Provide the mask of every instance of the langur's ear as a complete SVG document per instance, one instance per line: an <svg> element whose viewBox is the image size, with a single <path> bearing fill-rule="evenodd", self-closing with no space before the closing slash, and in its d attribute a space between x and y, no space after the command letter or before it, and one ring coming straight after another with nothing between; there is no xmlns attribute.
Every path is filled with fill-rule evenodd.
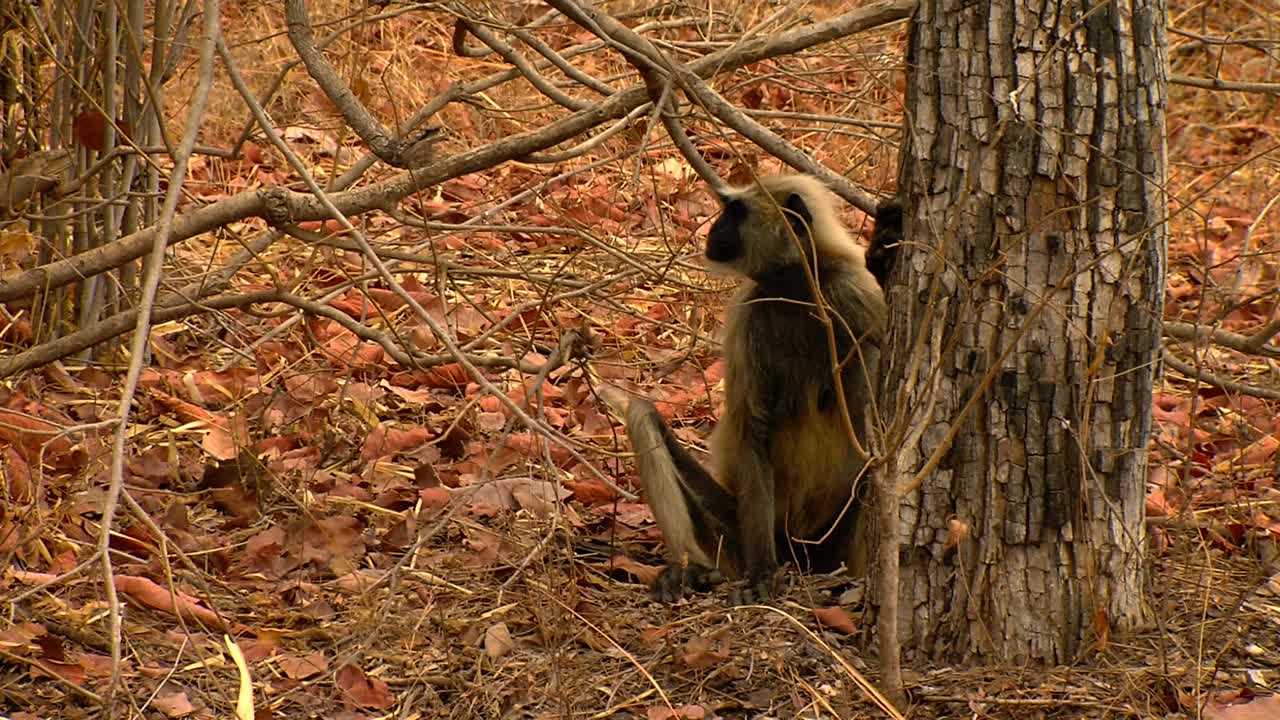
<svg viewBox="0 0 1280 720"><path fill-rule="evenodd" d="M813 220L812 214L800 193L792 192L787 197L783 207L797 237L808 238Z"/></svg>

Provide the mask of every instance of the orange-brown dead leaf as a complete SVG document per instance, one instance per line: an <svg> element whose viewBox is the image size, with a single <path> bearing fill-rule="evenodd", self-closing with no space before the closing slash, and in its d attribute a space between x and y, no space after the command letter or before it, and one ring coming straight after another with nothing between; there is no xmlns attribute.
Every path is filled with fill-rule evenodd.
<svg viewBox="0 0 1280 720"><path fill-rule="evenodd" d="M345 229L340 221L333 219L329 219L322 221L303 221L297 224L301 229L315 233L320 233L326 235L333 235L345 232Z"/></svg>
<svg viewBox="0 0 1280 720"><path fill-rule="evenodd" d="M301 680L325 673L328 669L327 659L322 651L315 651L304 655L284 654L276 657L276 661L284 674L288 677L295 680Z"/></svg>
<svg viewBox="0 0 1280 720"><path fill-rule="evenodd" d="M626 555L615 554L609 561L594 563L594 567L606 572L615 569L624 571L636 578L638 582L647 585L653 582L661 571L661 566L655 566L642 563Z"/></svg>
<svg viewBox="0 0 1280 720"><path fill-rule="evenodd" d="M381 424L369 432L361 449L361 461L370 462L379 458L389 457L397 453L426 443L432 437L429 429L420 426L407 429L401 429Z"/></svg>
<svg viewBox="0 0 1280 720"><path fill-rule="evenodd" d="M1109 614L1105 609L1097 609L1093 615L1093 628L1095 636L1095 640L1092 644L1092 649L1098 653L1104 652L1108 646L1109 642L1110 623Z"/></svg>
<svg viewBox="0 0 1280 720"><path fill-rule="evenodd" d="M970 536L970 530L967 522L953 516L947 520L947 536L943 547L949 549L955 547Z"/></svg>
<svg viewBox="0 0 1280 720"><path fill-rule="evenodd" d="M1177 508L1171 505L1163 489L1156 488L1148 493L1145 500L1146 513L1148 517L1170 517L1175 516L1178 512Z"/></svg>
<svg viewBox="0 0 1280 720"><path fill-rule="evenodd" d="M201 446L204 451L217 460L226 461L234 459L239 454L240 448L230 432L225 426L213 425L203 435Z"/></svg>
<svg viewBox="0 0 1280 720"><path fill-rule="evenodd" d="M46 464L54 463L72 450L72 443L68 437L57 433L58 425L34 416L43 410L34 403L27 403L22 414L5 408L0 408L0 440L4 440L19 450L28 463L34 464L42 460Z"/></svg>
<svg viewBox="0 0 1280 720"><path fill-rule="evenodd" d="M32 482L30 465L12 445L7 445L0 450L0 477L7 479L7 483L5 500L7 504L16 505L22 505L32 502L35 498L35 486ZM2 545L4 539L0 539Z"/></svg>
<svg viewBox="0 0 1280 720"><path fill-rule="evenodd" d="M649 707L646 711L646 720L701 720L706 717L706 710L701 705L682 705L669 707L665 705L657 705Z"/></svg>
<svg viewBox="0 0 1280 720"><path fill-rule="evenodd" d="M426 371L424 381L428 387L454 389L465 387L471 379L469 374L464 367L456 363L451 363L434 367Z"/></svg>
<svg viewBox="0 0 1280 720"><path fill-rule="evenodd" d="M114 584L117 590L143 606L171 614L175 612L190 621L194 620L208 627L220 630L229 630L229 624L214 611L199 605L199 599L180 592L171 592L145 577L126 575L115 575Z"/></svg>
<svg viewBox="0 0 1280 720"><path fill-rule="evenodd" d="M394 705L395 701L386 682L366 675L363 670L354 665L345 664L336 672L335 685L342 693L343 700L354 706L379 710L387 710Z"/></svg>
<svg viewBox="0 0 1280 720"><path fill-rule="evenodd" d="M1275 695L1264 697L1256 697L1252 701L1238 704L1224 704L1217 700L1209 703L1204 709L1204 717L1208 720L1274 720L1280 716L1280 696Z"/></svg>
<svg viewBox="0 0 1280 720"><path fill-rule="evenodd" d="M1236 467L1254 467L1266 465L1274 465L1273 459L1280 448L1280 437L1274 434L1270 434L1260 438L1238 452L1234 457L1217 463L1212 469L1214 473L1225 473Z"/></svg>
<svg viewBox="0 0 1280 720"><path fill-rule="evenodd" d="M489 626L486 630L483 641L486 655L492 659L497 659L508 654L513 650L515 645L507 626L503 621Z"/></svg>
<svg viewBox="0 0 1280 720"><path fill-rule="evenodd" d="M575 498L585 506L612 503L618 496L616 492L597 478L591 477L583 477L582 479L568 481L564 484L571 490Z"/></svg>
<svg viewBox="0 0 1280 720"><path fill-rule="evenodd" d="M856 633L856 624L845 608L838 606L815 608L811 610L820 624L848 635Z"/></svg>
<svg viewBox="0 0 1280 720"><path fill-rule="evenodd" d="M687 641L681 659L686 665L696 668L702 668L714 666L724 662L730 657L729 643L727 639L718 640L700 635L695 635Z"/></svg>
<svg viewBox="0 0 1280 720"><path fill-rule="evenodd" d="M179 718L193 714L196 710L185 690L167 687L156 693L151 705L169 718Z"/></svg>
<svg viewBox="0 0 1280 720"><path fill-rule="evenodd" d="M107 117L98 109L87 109L77 114L73 119L73 134L77 142L85 148L101 152L106 146ZM121 138L117 137L117 143L121 142Z"/></svg>
<svg viewBox="0 0 1280 720"><path fill-rule="evenodd" d="M290 542L302 541L302 562L314 562L323 567L328 566L338 574L345 574L353 570L364 555L366 549L363 535L364 525L358 518L342 515L335 515L318 519L300 518L289 528L288 535Z"/></svg>

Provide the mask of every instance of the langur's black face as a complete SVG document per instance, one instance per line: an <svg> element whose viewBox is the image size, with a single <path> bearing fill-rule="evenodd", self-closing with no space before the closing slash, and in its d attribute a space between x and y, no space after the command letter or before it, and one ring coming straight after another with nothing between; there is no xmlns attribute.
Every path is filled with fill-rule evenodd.
<svg viewBox="0 0 1280 720"><path fill-rule="evenodd" d="M708 260L727 265L731 265L741 258L743 251L742 231L750 213L745 201L739 198L729 198L725 204L721 214L710 228L705 253Z"/></svg>
<svg viewBox="0 0 1280 720"><path fill-rule="evenodd" d="M758 197L750 193L720 196L724 209L709 230L705 255L708 260L751 277L797 262L809 254L812 215L800 193L790 193L784 198Z"/></svg>

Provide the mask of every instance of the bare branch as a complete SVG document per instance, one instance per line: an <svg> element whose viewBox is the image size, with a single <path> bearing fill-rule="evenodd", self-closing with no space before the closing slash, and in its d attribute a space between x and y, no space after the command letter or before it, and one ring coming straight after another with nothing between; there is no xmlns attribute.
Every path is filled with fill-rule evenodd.
<svg viewBox="0 0 1280 720"><path fill-rule="evenodd" d="M1178 358L1167 351L1164 355L1164 361L1176 371L1188 377L1225 390L1273 400L1280 400L1280 389L1253 385L1232 379L1206 369L1197 367Z"/></svg>
<svg viewBox="0 0 1280 720"><path fill-rule="evenodd" d="M590 103L572 97L557 88L545 77L522 55L512 46L497 36L477 20L470 17L459 16L459 26L465 26L468 31L512 65L539 91L560 105L570 110L577 111L588 107ZM459 46L455 41L455 51Z"/></svg>
<svg viewBox="0 0 1280 720"><path fill-rule="evenodd" d="M1204 78L1182 75L1170 75L1169 79L1170 83L1205 89L1234 91L1265 94L1280 95L1280 83L1243 82L1222 80L1217 78Z"/></svg>
<svg viewBox="0 0 1280 720"><path fill-rule="evenodd" d="M1223 347L1245 353L1276 359L1280 359L1280 348L1267 342L1280 331L1280 318L1269 323L1252 336L1243 335L1219 329L1215 329L1184 322L1167 321L1163 324L1164 334L1168 337L1180 340L1197 341L1210 341Z"/></svg>
<svg viewBox="0 0 1280 720"><path fill-rule="evenodd" d="M346 313L332 306L316 302L287 292L279 291L267 300L283 302L313 315L330 319L364 340L375 342L398 363L409 368L428 368L458 362L458 356L479 367L495 369L515 369L528 374L540 372L544 366L508 357L475 355L470 353L448 354L407 353L389 334L370 327L356 320Z"/></svg>
<svg viewBox="0 0 1280 720"><path fill-rule="evenodd" d="M122 335L137 325L138 313L136 309L119 313L72 333L41 344L28 350L4 358L0 363L0 379L66 357L110 339ZM251 293L231 293L155 308L151 313L151 324L165 323L200 313L221 310L277 300L277 291L268 290Z"/></svg>
<svg viewBox="0 0 1280 720"><path fill-rule="evenodd" d="M224 42L219 40L216 44L226 63L229 77L254 114L267 138L283 155L311 192L307 200L318 204L327 219L336 220L348 236L356 243L365 259L371 264L379 279L397 296L444 347L448 356L460 365L482 390L493 397L527 428L560 445L603 483L629 499L635 499L635 495L620 488L582 455L577 448L580 443L542 422L531 417L495 385L457 342L423 306L419 301L398 282L388 267L373 249L367 238L335 204L331 196L323 190L298 156L273 128L264 109L258 105L238 69L231 59Z"/></svg>
<svg viewBox="0 0 1280 720"><path fill-rule="evenodd" d="M315 43L305 0L286 0L285 7L289 38L311 76L339 110L349 125L369 146L378 157L394 167L403 168L415 167L429 160L427 151L435 138L432 127L418 137L397 139L374 118L340 77Z"/></svg>
<svg viewBox="0 0 1280 720"><path fill-rule="evenodd" d="M479 48L468 46L466 42L469 26L467 21L460 17L455 20L454 27L451 37L451 48L456 56L462 57L477 58L493 53L493 48Z"/></svg>
<svg viewBox="0 0 1280 720"><path fill-rule="evenodd" d="M612 95L616 91L611 86L574 66L548 45L535 35L519 27L512 27L507 30L541 55L569 78L605 97Z"/></svg>

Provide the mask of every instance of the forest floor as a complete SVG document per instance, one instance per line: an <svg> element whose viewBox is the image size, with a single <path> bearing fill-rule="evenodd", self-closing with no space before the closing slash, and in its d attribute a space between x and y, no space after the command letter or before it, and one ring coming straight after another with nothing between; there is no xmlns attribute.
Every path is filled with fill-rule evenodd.
<svg viewBox="0 0 1280 720"><path fill-rule="evenodd" d="M659 565L660 535L638 493L621 426L597 399L603 383L653 396L687 442L700 447L715 419L722 368L716 341L727 285L695 261L715 202L658 129L645 138L634 128L563 164L512 163L450 181L405 203L406 212L434 224L419 229L381 212L361 219L380 248L409 247L424 262L399 275L404 287L472 348L541 364L568 338L586 337L591 350L545 376L492 369L486 377L543 424L575 440L578 458L525 427L454 364L408 369L328 317L224 311L157 325L130 426L125 488L156 528L122 507L112 540L115 585L125 602L122 689L112 706L102 704L112 662L102 569L79 565L96 547L113 436L109 427L68 435L39 433L114 417L124 365L51 364L0 385L0 467L9 495L0 511L0 716L11 718L232 717L240 682L231 646L245 657L259 718L547 718L882 717L859 680L878 676L861 580L794 576L776 607L729 608L714 594L670 607L650 602L644 587ZM1166 366L1157 387L1148 497L1148 605L1157 624L1140 634L1107 635L1051 671L1012 662L976 670L937 665L908 668L910 718L1280 718L1280 505L1280 371L1274 361L1193 339L1169 337L1166 346L1187 372ZM1275 95L1171 85L1168 118L1170 233L1166 319L1247 335L1276 317L1280 295L1280 106ZM780 58L716 81L726 96L745 109L857 117L865 123L841 127L799 115L768 122L828 167L881 196L892 192L898 155L904 27L900 24L795 59ZM505 70L502 59L455 57L447 21L425 12L388 13L347 33L326 51L385 119L404 117L448 84ZM1276 37L1277 5L1264 12L1177 0L1171 10L1171 74L1280 83L1280 45L1235 39ZM321 177L334 177L364 151L300 67L290 72L270 108L276 124ZM440 151L448 155L542 123L557 113L527 85L506 84L476 103L450 105L437 120L451 132ZM282 239L234 283L245 292L283 278L311 298L369 270L359 253ZM229 46L260 89L294 56L275 3L240 3L224 8ZM258 142L237 159L196 157L186 206L297 179L275 151ZM382 285L367 281L326 301L431 353L440 347ZM249 221L170 251L172 282L224 257L266 225ZM230 85L220 78L200 144L232 147L247 118ZM782 169L772 158L733 156L726 147L717 168L731 177ZM576 60L600 78L627 67L601 51ZM310 2L312 16L337 18L361 3ZM870 222L853 209L845 219L865 239ZM670 40L698 40L689 26L664 31ZM567 26L558 48L590 38ZM449 229L486 212L489 227ZM570 227L584 232L535 233L528 227ZM708 147L726 145L704 121ZM194 75L194 52L178 74Z"/></svg>

